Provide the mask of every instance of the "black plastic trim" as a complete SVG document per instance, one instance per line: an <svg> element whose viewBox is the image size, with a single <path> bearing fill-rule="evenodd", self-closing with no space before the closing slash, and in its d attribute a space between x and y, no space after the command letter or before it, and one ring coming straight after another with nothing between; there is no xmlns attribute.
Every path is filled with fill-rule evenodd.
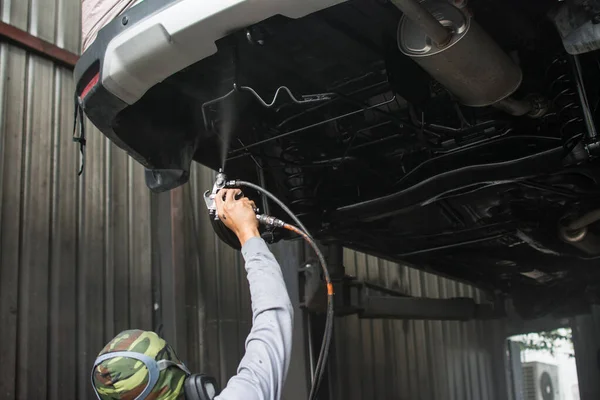
<svg viewBox="0 0 600 400"><path fill-rule="evenodd" d="M145 0L125 12L100 30L95 40L84 53L75 66L74 75L76 83L76 95L79 96L93 75L89 70L99 68L100 79L81 101L84 112L93 124L114 143L125 151L148 170L155 170L146 172L147 185L154 191L159 192L172 189L186 182L190 175L185 169L162 171L161 166L152 164L119 137L114 131L113 122L119 113L125 109L128 105L102 85L102 76L104 59L108 45L114 38L126 30L131 28L144 19L181 0Z"/></svg>

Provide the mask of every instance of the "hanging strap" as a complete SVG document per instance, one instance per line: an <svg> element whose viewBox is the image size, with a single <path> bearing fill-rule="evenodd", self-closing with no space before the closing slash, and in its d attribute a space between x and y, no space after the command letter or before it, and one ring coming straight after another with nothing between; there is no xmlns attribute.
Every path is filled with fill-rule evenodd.
<svg viewBox="0 0 600 400"><path fill-rule="evenodd" d="M83 109L78 97L75 93L74 100L74 116L73 137L73 141L79 144L81 155L81 161L80 168L78 172L78 176L81 176L83 174L85 166L85 147L87 143L85 133L85 123ZM78 134L77 129L79 125L79 136L75 136Z"/></svg>

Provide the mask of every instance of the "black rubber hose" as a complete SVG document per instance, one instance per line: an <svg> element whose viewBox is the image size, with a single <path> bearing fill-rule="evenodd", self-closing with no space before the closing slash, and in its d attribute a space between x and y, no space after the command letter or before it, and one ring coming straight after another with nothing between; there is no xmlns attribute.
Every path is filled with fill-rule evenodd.
<svg viewBox="0 0 600 400"><path fill-rule="evenodd" d="M297 227L285 223L284 228L298 234L303 237L306 242L310 245L315 252L321 265L325 282L327 286L327 309L325 329L323 340L317 363L315 370L315 374L309 397L309 400L315 400L325 369L329 352L332 337L334 313L334 299L333 301L334 292L325 258L315 241L304 232Z"/></svg>
<svg viewBox="0 0 600 400"><path fill-rule="evenodd" d="M250 182L239 180L235 180L233 186L236 187L242 186L251 188L256 190L260 192L266 196L274 202L285 211L299 228L308 236L312 239L312 236L309 234L307 229L291 210L280 200L267 190L257 185Z"/></svg>
<svg viewBox="0 0 600 400"><path fill-rule="evenodd" d="M289 224L285 224L284 228L300 235L310 245L317 255L323 271L323 276L327 286L327 309L325 331L321 348L315 370L315 375L308 400L315 400L325 370L331 342L333 330L334 308L334 299L333 301L334 292L325 258L314 239L311 237L306 228L293 212L280 200L267 190L257 185L250 182L239 180L235 180L233 186L236 187L248 187L258 191L266 196L284 210L297 225L297 227Z"/></svg>
<svg viewBox="0 0 600 400"><path fill-rule="evenodd" d="M333 300L333 296L328 296L328 301L325 331L321 350L315 371L315 379L311 388L309 400L316 400L318 392L325 369L327 363L333 331L333 321L334 317Z"/></svg>

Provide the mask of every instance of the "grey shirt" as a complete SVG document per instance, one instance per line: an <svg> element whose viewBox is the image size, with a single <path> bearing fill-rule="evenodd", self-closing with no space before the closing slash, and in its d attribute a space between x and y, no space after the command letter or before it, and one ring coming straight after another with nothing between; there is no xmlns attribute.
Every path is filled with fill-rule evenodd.
<svg viewBox="0 0 600 400"><path fill-rule="evenodd" d="M264 241L260 238L251 238L244 245L242 250L250 288L253 315L251 332L246 340L246 352L237 370L237 375L230 379L226 387L216 399L221 400L280 400L290 361L293 325L293 310L280 267Z"/></svg>

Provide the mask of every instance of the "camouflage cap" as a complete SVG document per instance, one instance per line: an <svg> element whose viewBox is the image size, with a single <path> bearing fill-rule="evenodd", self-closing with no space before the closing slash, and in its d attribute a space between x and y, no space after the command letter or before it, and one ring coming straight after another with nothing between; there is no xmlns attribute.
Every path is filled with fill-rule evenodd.
<svg viewBox="0 0 600 400"><path fill-rule="evenodd" d="M149 394L145 398L151 400L175 400L183 396L183 385L187 376L183 364L169 345L155 333L138 330L129 330L121 333L108 343L100 353L99 357L110 353L127 351L144 355L155 361L165 360L182 365L183 369L174 365L161 370L156 383ZM133 358L117 356L100 362L94 369L92 373L92 381L100 400L134 400L143 393L150 380L150 373L145 363Z"/></svg>

